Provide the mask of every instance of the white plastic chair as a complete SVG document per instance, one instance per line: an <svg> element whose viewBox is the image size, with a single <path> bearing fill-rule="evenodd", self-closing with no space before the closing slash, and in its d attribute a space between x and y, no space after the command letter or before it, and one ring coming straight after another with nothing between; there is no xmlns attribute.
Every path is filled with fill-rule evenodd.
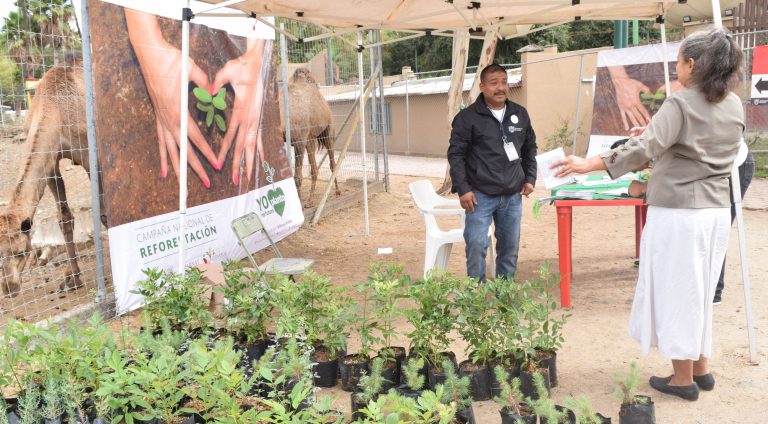
<svg viewBox="0 0 768 424"><path fill-rule="evenodd" d="M431 269L446 269L453 243L464 242L463 236L465 212L461 207L458 199L449 199L438 195L429 180L419 180L408 184L416 206L424 217L426 230L426 241L424 267L425 278ZM443 231L437 223L436 215L455 215L460 217L461 227ZM489 239L491 276L495 277L495 252L492 235L492 228L489 228Z"/></svg>

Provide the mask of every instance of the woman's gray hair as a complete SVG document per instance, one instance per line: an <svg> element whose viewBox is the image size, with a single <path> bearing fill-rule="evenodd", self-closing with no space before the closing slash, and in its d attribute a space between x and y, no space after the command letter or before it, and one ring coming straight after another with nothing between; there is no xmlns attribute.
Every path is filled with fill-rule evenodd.
<svg viewBox="0 0 768 424"><path fill-rule="evenodd" d="M707 101L717 103L726 97L732 84L737 81L742 64L743 56L741 49L727 30L720 28L697 32L687 37L681 44L680 51L684 60L694 59L694 65L691 76L693 84L704 93Z"/></svg>

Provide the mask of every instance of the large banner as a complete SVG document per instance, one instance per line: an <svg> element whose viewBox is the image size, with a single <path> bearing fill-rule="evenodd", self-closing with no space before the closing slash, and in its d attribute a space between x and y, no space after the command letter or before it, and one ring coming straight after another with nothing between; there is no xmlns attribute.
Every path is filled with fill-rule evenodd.
<svg viewBox="0 0 768 424"><path fill-rule="evenodd" d="M646 125L652 116L656 113L666 97L663 61L663 47L659 44L603 51L598 52L592 127L587 157L594 156L608 149L615 141L628 137L628 131L633 127ZM667 64L669 71L672 92L683 88L676 80L675 70L680 43L667 43Z"/></svg>
<svg viewBox="0 0 768 424"><path fill-rule="evenodd" d="M187 212L184 226L185 260L188 266L245 257L229 225L233 219L255 210L277 241L298 229L303 223L303 212L284 150L278 105L274 33L252 19L239 17L195 19L190 29L188 106L180 108L181 27L179 2L89 0L95 92L96 129L113 278L119 314L139 307L142 297L131 293L135 282L145 277L142 270L150 267L177 270L179 250L179 150L180 115L189 115L188 185ZM264 237L252 237L249 248L254 251L269 245Z"/></svg>

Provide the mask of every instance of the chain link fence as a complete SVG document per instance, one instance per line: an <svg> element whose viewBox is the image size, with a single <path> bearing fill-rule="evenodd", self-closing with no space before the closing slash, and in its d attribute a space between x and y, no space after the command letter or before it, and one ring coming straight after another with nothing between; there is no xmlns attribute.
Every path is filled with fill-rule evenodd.
<svg viewBox="0 0 768 424"><path fill-rule="evenodd" d="M97 263L93 237L103 229L94 229L89 175L81 165L88 166L88 145L85 133L85 117L80 34L74 19L74 9L68 0L28 0L17 2L18 8L3 20L0 30L0 167L0 254L2 262L0 309L0 327L13 318L32 322L73 312L94 300L99 290L96 275L103 263Z"/></svg>

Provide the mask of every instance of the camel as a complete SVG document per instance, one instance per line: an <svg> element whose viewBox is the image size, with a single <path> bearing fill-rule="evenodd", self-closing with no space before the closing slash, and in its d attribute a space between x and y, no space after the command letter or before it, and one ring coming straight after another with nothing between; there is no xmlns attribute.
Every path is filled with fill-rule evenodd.
<svg viewBox="0 0 768 424"><path fill-rule="evenodd" d="M300 190L303 178L302 173L303 161L305 150L309 159L312 182L309 197L304 203L305 207L310 207L315 191L318 174L318 168L315 155L319 145L328 151L331 171L335 170L335 162L333 150L333 138L331 126L331 111L328 104L320 92L315 79L307 68L297 68L289 82L288 87L289 108L291 135L291 143L294 147L295 163L295 169L294 178L296 186ZM281 127L285 128L283 113L284 109L284 97L282 89L279 95ZM338 185L338 180L335 180L335 192L337 196L341 194Z"/></svg>
<svg viewBox="0 0 768 424"><path fill-rule="evenodd" d="M35 211L44 193L46 185L52 193L57 207L58 221L63 234L68 258L65 267L65 280L60 285L59 290L68 291L82 286L73 236L74 228L74 217L68 205L64 183L59 166L59 160L69 158L73 164L82 166L89 172L88 144L86 135L85 110L85 92L81 58L70 58L63 63L47 71L40 82L27 121L27 137L23 162L15 187L10 196L6 210L0 213L0 233L4 234L0 242L0 251L2 279L0 285L4 294L12 297L18 295L21 289L21 273L30 258L30 264L39 259L32 252L30 232Z"/></svg>

